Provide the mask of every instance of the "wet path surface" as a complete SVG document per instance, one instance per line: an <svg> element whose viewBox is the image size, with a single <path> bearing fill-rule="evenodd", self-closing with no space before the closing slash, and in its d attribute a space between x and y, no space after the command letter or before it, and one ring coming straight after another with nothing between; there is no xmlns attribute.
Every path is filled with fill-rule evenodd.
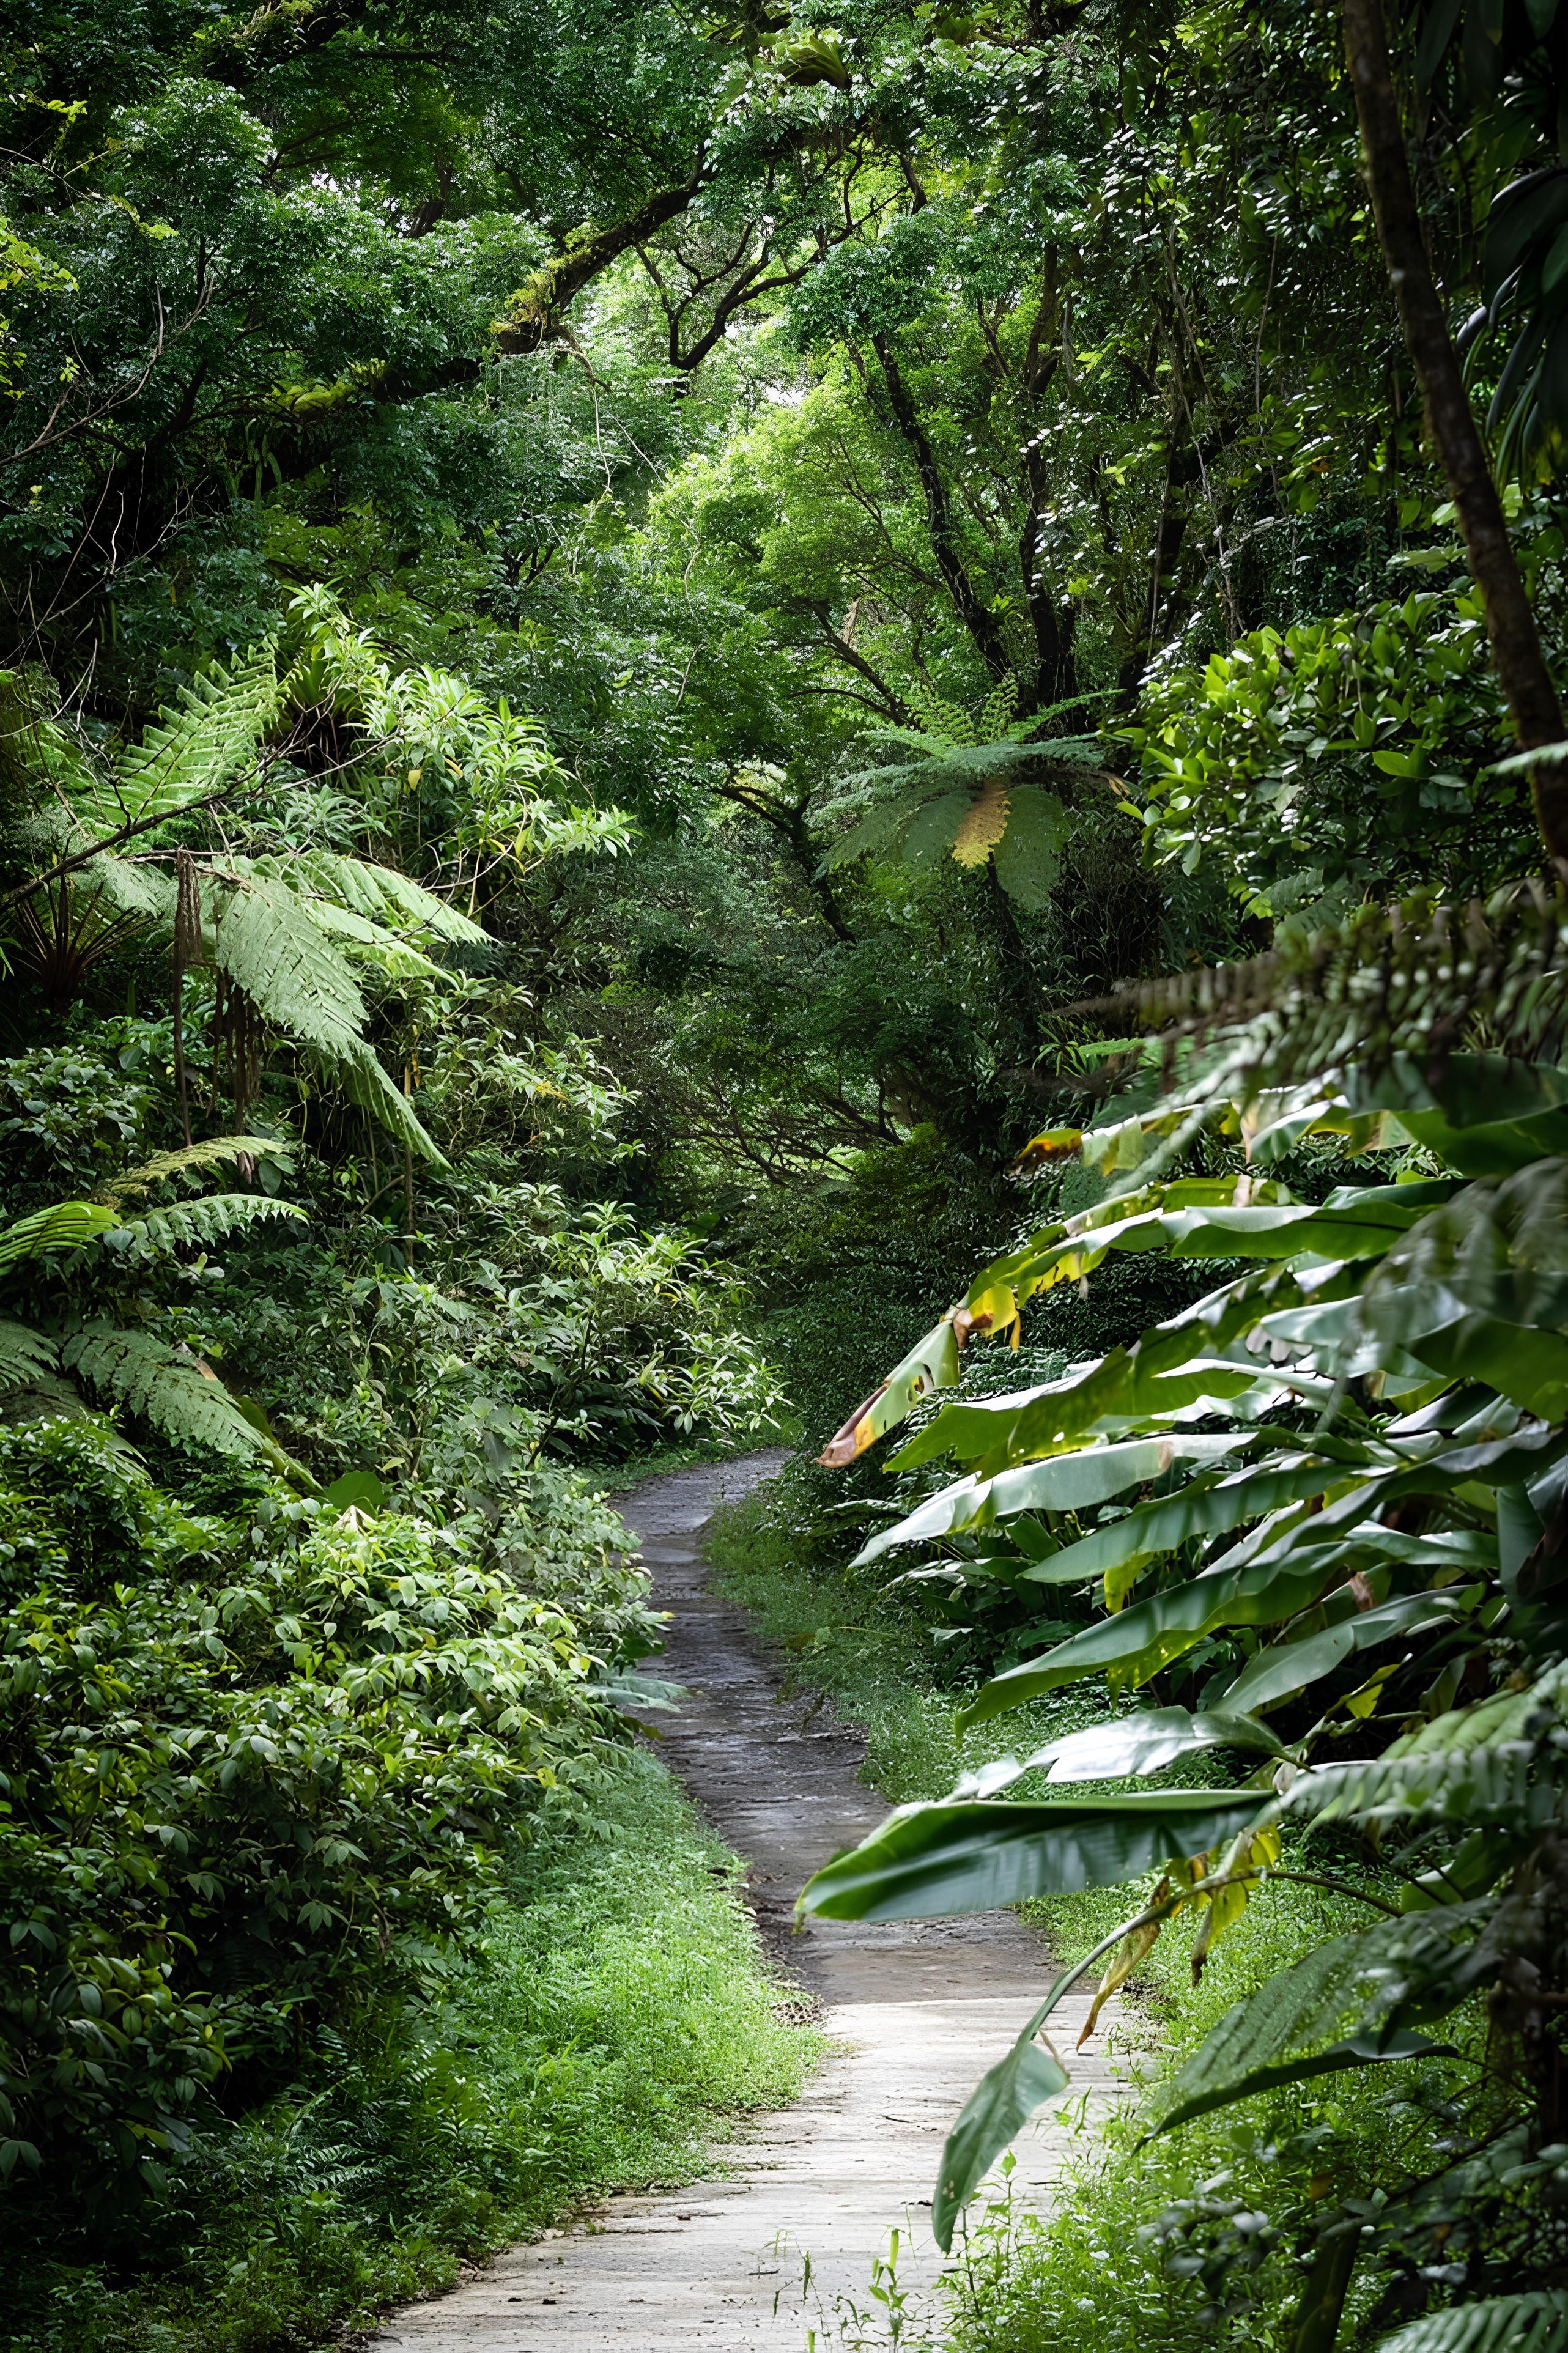
<svg viewBox="0 0 1568 2353"><path fill-rule="evenodd" d="M628 1495L620 1507L640 1538L659 1607L673 1614L661 1672L688 1687L681 1715L659 1718L664 1757L714 1827L748 1862L747 1892L769 1949L821 2005L833 2051L791 2109L753 2123L719 2154L713 2177L681 2192L620 2196L567 2231L513 2250L445 2297L400 2313L375 2342L380 2353L683 2353L695 2343L715 2353L802 2353L809 2326L834 2343L839 2298L866 2306L873 2263L900 2231L900 2277L917 2285L938 2268L927 2218L941 2142L977 2077L1004 2051L1044 1989L1046 1959L1037 1938L1011 1914L881 1926L813 1922L798 1936L789 1933L795 1897L813 1869L883 1819L886 1804L857 1778L865 1744L822 1706L780 1701L781 1666L746 1613L712 1594L699 1541L705 1522L783 1461L778 1454L673 1473ZM1037 2196L1061 2159L1065 2135L1048 2125L1020 2141L1018 2182ZM1056 2022L1070 2045L1087 2007L1082 1997L1065 2003ZM1078 2089L1104 2084L1106 2071L1092 2061L1073 2069ZM810 2292L802 2299L803 2258L810 2253Z"/></svg>

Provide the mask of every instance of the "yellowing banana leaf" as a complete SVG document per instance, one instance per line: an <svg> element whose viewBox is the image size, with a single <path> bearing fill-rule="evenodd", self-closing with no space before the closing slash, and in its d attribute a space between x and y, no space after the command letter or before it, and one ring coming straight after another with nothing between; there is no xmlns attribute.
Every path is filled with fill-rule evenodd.
<svg viewBox="0 0 1568 2353"><path fill-rule="evenodd" d="M958 1379L960 1339L954 1327L959 1310L953 1310L895 1366L885 1382L845 1420L817 1459L826 1467L845 1468L887 1430L900 1424L917 1399L939 1388L952 1385Z"/></svg>
<svg viewBox="0 0 1568 2353"><path fill-rule="evenodd" d="M1268 1802L1262 1793L1168 1790L1086 1801L971 1802L912 1805L899 1809L859 1846L837 1856L810 1880L800 1899L802 1911L826 1918L877 1920L934 1916L994 1908L1044 1894L1120 1883L1179 1857L1216 1847L1255 1821Z"/></svg>

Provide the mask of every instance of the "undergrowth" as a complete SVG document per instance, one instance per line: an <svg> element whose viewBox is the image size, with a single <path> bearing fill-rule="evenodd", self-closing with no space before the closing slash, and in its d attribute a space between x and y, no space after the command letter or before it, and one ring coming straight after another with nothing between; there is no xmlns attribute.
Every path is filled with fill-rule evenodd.
<svg viewBox="0 0 1568 2353"><path fill-rule="evenodd" d="M311 2077L176 2168L167 2205L87 2244L37 2240L16 2260L0 2334L6 2353L303 2353L371 2321L389 2305L449 2286L461 2265L615 2189L681 2184L702 2172L725 2118L791 2100L814 2064L819 2038L774 2014L778 1994L736 1891L737 1860L705 1831L660 1764L639 1752L560 1795L538 1820L493 1918L482 1964L457 1978L442 2008L387 2017L381 2037L322 2049Z"/></svg>

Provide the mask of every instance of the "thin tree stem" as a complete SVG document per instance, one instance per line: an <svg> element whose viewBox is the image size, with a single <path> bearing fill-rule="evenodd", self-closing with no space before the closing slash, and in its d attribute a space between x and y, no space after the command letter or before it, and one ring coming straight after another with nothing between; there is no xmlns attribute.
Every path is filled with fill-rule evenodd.
<svg viewBox="0 0 1568 2353"><path fill-rule="evenodd" d="M1343 0L1347 61L1362 137L1366 177L1403 332L1421 384L1428 428L1439 456L1483 606L1498 677L1507 698L1520 745L1526 750L1563 741L1563 712L1550 672L1432 270L1414 192L1393 75L1382 0ZM1535 811L1544 846L1554 860L1568 861L1568 767L1556 759L1531 772Z"/></svg>

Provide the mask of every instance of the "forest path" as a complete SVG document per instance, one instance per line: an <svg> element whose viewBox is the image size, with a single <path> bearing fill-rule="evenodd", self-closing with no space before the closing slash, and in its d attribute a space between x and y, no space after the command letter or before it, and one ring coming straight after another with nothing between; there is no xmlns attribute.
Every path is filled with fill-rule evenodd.
<svg viewBox="0 0 1568 2353"><path fill-rule="evenodd" d="M789 1933L795 1897L814 1869L883 1819L886 1804L857 1778L865 1743L819 1703L782 1701L780 1663L746 1613L712 1594L700 1540L711 1514L773 1472L786 1458L768 1453L653 1479L620 1503L652 1573L656 1605L673 1615L660 1671L688 1687L681 1715L658 1718L664 1757L717 1832L748 1862L747 1890L768 1949L821 2004L832 2051L804 2094L789 2111L741 2123L708 2178L680 2191L620 2195L565 2231L513 2249L444 2297L402 2311L375 2341L377 2353L800 2353L811 2325L821 2344L837 2342L841 2298L866 2306L874 2263L899 2230L899 2283L917 2288L936 2275L928 2203L942 2142L974 2081L1006 2048L1044 1988L1048 1965L1039 1940L1011 1913L882 1926L812 1922L800 1936ZM1036 2196L1050 2180L1068 2144L1065 2129L1049 2122L1021 2138L1015 2187ZM1073 1997L1057 2016L1061 2044L1071 2044L1086 2011L1086 1997ZM1091 2059L1073 2071L1079 2089L1106 2086L1107 2070Z"/></svg>

